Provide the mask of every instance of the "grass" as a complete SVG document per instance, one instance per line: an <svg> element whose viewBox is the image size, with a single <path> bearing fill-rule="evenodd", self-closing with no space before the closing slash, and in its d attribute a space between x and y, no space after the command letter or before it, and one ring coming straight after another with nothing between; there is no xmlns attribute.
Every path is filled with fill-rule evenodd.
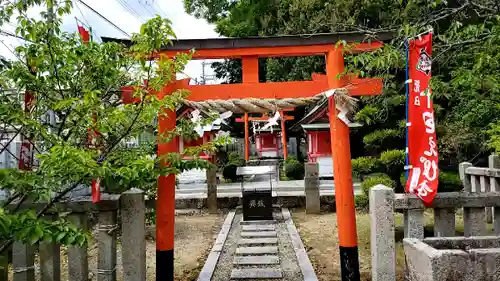
<svg viewBox="0 0 500 281"><path fill-rule="evenodd" d="M318 215L307 215L304 210L299 209L292 212L293 219L297 227L304 244L319 280L326 281L332 281L341 280L337 230L337 218L336 213L325 213ZM365 213L357 213L357 219L358 249L360 261L360 272L362 281L366 281L371 280L370 218L369 214ZM395 221L396 253L396 264L397 280L404 280L404 276L405 260L402 242L404 235L403 214L395 214ZM433 236L434 215L432 210L429 210L424 213L425 227L424 232L426 237ZM463 235L463 217L461 213L457 212L456 219L456 230L457 236ZM490 230L491 232L491 225L489 225Z"/></svg>

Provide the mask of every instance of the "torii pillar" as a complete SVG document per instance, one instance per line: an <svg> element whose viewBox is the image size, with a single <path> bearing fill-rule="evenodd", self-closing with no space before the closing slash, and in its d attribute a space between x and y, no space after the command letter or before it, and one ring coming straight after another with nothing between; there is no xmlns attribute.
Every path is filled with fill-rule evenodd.
<svg viewBox="0 0 500 281"><path fill-rule="evenodd" d="M349 281L360 281L359 262L357 244L357 235L353 185L352 178L352 170L350 148L349 128L342 120L337 117L338 113L336 109L334 95L328 97L328 107L329 111L332 158L334 166L334 176L335 192L339 245L341 264L341 270L342 280ZM343 79L339 79L338 75L344 73L344 59L341 46L328 52L326 56L326 66L329 89L336 89L344 87Z"/></svg>

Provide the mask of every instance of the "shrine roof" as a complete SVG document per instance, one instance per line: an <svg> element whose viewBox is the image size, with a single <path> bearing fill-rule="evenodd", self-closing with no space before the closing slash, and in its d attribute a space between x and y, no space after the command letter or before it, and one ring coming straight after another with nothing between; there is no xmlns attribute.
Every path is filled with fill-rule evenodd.
<svg viewBox="0 0 500 281"><path fill-rule="evenodd" d="M177 121L181 118L186 118L186 113L189 113L190 110L194 110L197 108L194 108L188 105L184 104L181 104L176 107L176 117ZM221 124L219 125L213 125L211 129L212 130L205 130L205 132L210 131L225 130L229 130L229 131L233 130L232 126L225 120L221 120ZM202 109L197 109L201 112L200 113L203 118L208 118L212 115L210 113Z"/></svg>
<svg viewBox="0 0 500 281"><path fill-rule="evenodd" d="M302 119L297 121L290 129L291 131L310 130L318 130L325 129L329 128L328 113L328 98L323 97L323 99L317 102L315 106L308 110ZM349 111L347 117L351 122L354 118L354 111ZM359 127L361 124L352 122L349 125L350 128ZM321 119L327 119L322 122Z"/></svg>

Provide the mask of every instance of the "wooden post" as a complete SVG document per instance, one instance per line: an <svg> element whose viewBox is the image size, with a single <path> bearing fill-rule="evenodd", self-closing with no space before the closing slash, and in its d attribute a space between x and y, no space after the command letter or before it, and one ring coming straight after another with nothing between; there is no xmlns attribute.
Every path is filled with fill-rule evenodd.
<svg viewBox="0 0 500 281"><path fill-rule="evenodd" d="M250 151L249 142L249 130L248 117L248 113L244 113L244 121L245 137L244 141L245 145L245 161L248 161L249 159L249 149Z"/></svg>
<svg viewBox="0 0 500 281"><path fill-rule="evenodd" d="M242 59L242 77L243 83L259 83L258 62L258 56L243 56ZM249 138L249 126L248 121L249 123L248 113L244 114L245 138L245 160L248 161L250 153Z"/></svg>
<svg viewBox="0 0 500 281"><path fill-rule="evenodd" d="M259 83L259 76L258 69L259 71L258 61L258 57L256 56L245 56L243 57L242 58L242 77L243 83Z"/></svg>
<svg viewBox="0 0 500 281"><path fill-rule="evenodd" d="M158 182L156 212L157 212L156 221L156 281L170 280L174 280L174 236L175 214L175 174L171 174L167 176L160 176ZM174 130L176 126L176 112L168 109L159 115L159 134L162 135ZM170 142L158 144L158 155L164 155L173 152L177 152L178 147L175 140L171 140ZM169 163L162 163L162 165L169 165Z"/></svg>
<svg viewBox="0 0 500 281"><path fill-rule="evenodd" d="M287 158L288 153L287 148L287 141L285 123L285 116L283 110L280 111L281 121L281 129L282 137L283 155L285 161Z"/></svg>
<svg viewBox="0 0 500 281"><path fill-rule="evenodd" d="M337 117L337 112L333 95L328 98L328 104L330 123L330 130L332 157L334 168L335 197L337 214L338 231L340 254L342 280L356 281L360 280L358 251L357 246L357 236L354 197L352 178L352 172L349 135L349 129L347 125ZM329 86L330 89L335 89L343 87L342 81L337 77L344 72L344 60L341 48L336 48L327 54L326 66Z"/></svg>

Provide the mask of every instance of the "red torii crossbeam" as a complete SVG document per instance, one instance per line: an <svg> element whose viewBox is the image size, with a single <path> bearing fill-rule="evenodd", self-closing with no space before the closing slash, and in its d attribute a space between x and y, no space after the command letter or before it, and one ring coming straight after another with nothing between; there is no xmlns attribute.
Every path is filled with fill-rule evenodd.
<svg viewBox="0 0 500 281"><path fill-rule="evenodd" d="M207 85L189 85L189 79L179 80L166 86L159 96L167 95L178 89L186 89L192 93L186 98L191 101L242 99L254 98L259 99L274 99L311 97L331 89L347 88L352 96L375 95L382 93L382 80L370 78L361 79L350 75L338 80L338 78L344 71L344 62L343 53L353 53L369 51L382 47L382 41L392 39L392 33L377 34L377 40L366 41L366 35L357 33L341 33L302 36L294 36L259 38L235 38L178 40L157 54L172 57L179 53L185 53L195 48L193 59L214 59L237 58L242 59L243 83L237 84ZM355 281L360 279L357 246L357 240L349 136L349 129L345 123L338 118L334 98L329 96L330 131L332 142L332 156L334 164L336 202L342 279ZM173 280L173 263L175 196L175 175L161 177L158 181L156 238L157 248L157 271L156 280ZM263 57L307 56L321 55L326 56L326 75L313 75L312 81L276 82L259 83L258 58ZM159 134L175 128L175 111L163 112L160 118ZM171 142L158 144L158 154L176 152L177 146ZM248 112L243 117L245 124L246 145L248 146ZM351 43L347 49L341 44L336 44L341 40ZM121 41L115 39L103 38L103 41Z"/></svg>

